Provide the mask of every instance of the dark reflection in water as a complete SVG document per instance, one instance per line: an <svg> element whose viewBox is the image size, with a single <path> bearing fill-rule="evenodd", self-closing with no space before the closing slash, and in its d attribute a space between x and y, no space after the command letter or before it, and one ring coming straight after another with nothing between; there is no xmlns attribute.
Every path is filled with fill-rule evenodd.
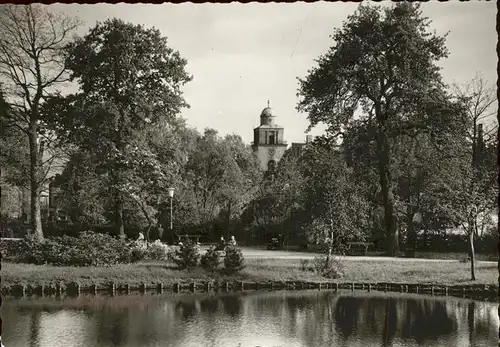
<svg viewBox="0 0 500 347"><path fill-rule="evenodd" d="M492 346L498 344L497 335L498 327L497 304L450 298L439 298L424 296L375 293L312 292L280 292L266 293L159 295L129 296L83 296L76 298L45 298L5 299L2 308L4 343L6 347L81 347L85 346L104 347L114 346L129 347L226 346L231 347L242 346L364 346Z"/></svg>

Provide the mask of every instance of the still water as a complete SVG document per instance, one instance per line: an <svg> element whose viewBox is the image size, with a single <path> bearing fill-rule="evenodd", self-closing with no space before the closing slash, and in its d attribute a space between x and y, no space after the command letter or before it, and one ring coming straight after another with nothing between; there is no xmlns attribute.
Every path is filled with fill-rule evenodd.
<svg viewBox="0 0 500 347"><path fill-rule="evenodd" d="M2 307L3 333L2 337L5 347L181 347L236 347L357 346L427 346L498 346L498 326L497 303L481 302L463 299L384 293L313 291L291 292L274 292L191 294L177 294L122 296L81 296L77 298L4 298Z"/></svg>

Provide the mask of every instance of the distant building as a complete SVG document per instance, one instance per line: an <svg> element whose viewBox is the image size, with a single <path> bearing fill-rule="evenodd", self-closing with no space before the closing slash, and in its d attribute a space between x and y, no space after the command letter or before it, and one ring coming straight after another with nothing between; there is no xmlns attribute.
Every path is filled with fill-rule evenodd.
<svg viewBox="0 0 500 347"><path fill-rule="evenodd" d="M312 143L313 139L312 135L307 135L306 138L306 142L304 143L292 143L291 148L291 155L296 158L300 157L302 155L304 148L308 145Z"/></svg>
<svg viewBox="0 0 500 347"><path fill-rule="evenodd" d="M260 117L260 126L254 128L254 140L252 144L253 150L256 154L260 163L261 170L269 174L274 172L278 163L283 156L287 148L287 144L284 140L284 128L275 123L276 116L273 113L268 100L268 106L262 110Z"/></svg>

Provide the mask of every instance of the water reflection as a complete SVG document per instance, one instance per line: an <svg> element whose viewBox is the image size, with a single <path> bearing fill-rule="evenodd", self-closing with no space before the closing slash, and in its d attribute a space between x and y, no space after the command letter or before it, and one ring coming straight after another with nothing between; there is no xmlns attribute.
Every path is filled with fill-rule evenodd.
<svg viewBox="0 0 500 347"><path fill-rule="evenodd" d="M271 293L158 295L105 297L83 296L76 298L41 298L5 299L2 308L4 343L6 347L119 346L124 347L231 346L392 346L485 346L496 345L498 327L497 304L450 298L441 298L413 295L374 293L313 292L275 292Z"/></svg>

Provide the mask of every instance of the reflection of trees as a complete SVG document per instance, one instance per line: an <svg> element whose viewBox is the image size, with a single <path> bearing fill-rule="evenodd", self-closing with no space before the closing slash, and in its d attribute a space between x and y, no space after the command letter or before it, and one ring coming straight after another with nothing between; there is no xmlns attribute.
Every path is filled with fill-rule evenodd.
<svg viewBox="0 0 500 347"><path fill-rule="evenodd" d="M40 324L41 310L37 309L33 309L31 313L30 318L29 333L29 337L30 347L37 347L39 342L40 328Z"/></svg>
<svg viewBox="0 0 500 347"><path fill-rule="evenodd" d="M183 320L188 320L192 318L196 315L196 306L194 300L193 302L181 301L176 304L175 308L176 312L180 313L181 316Z"/></svg>
<svg viewBox="0 0 500 347"><path fill-rule="evenodd" d="M98 339L106 344L110 344L114 346L120 346L121 342L127 340L129 336L129 332L128 328L129 324L129 316L127 311L123 309L116 310L105 309L93 312L92 317L95 322L95 333ZM137 323L142 324L139 320Z"/></svg>
<svg viewBox="0 0 500 347"><path fill-rule="evenodd" d="M401 337L406 338L414 338L419 344L423 344L435 340L439 337L449 335L457 331L457 324L448 314L446 301L428 300L417 300L413 299L408 301L408 309L412 314L414 318L406 323L406 325L410 325L407 330L407 333Z"/></svg>
<svg viewBox="0 0 500 347"><path fill-rule="evenodd" d="M203 313L214 314L217 312L218 308L218 300L215 298L206 298L208 299L204 299L200 300L200 306L201 310Z"/></svg>
<svg viewBox="0 0 500 347"><path fill-rule="evenodd" d="M238 296L234 296L230 295L232 296L223 296L221 299L225 313L230 315L232 317L238 316L240 314L241 310L242 303Z"/></svg>
<svg viewBox="0 0 500 347"><path fill-rule="evenodd" d="M446 301L440 301L425 299L417 299L382 297L340 297L337 302L335 324L342 337L346 340L354 335L358 340L362 339L371 344L377 344L373 336L381 336L381 345L390 346L396 338L411 339L422 345L434 341L439 337L448 335L456 331L457 326L453 319L448 316Z"/></svg>
<svg viewBox="0 0 500 347"><path fill-rule="evenodd" d="M497 331L491 329L492 326L497 327L497 322L496 317L498 314L497 307L493 306L488 310L488 306L472 301L467 304L467 325L469 336L469 340L470 346L479 346L488 345L488 340L497 340Z"/></svg>
<svg viewBox="0 0 500 347"><path fill-rule="evenodd" d="M285 343L292 340L304 346L348 346L353 344L371 346L392 346L396 339L411 340L422 346L437 346L437 342L452 346L459 345L457 337L468 333L472 346L489 345L495 340L496 316L487 309L488 304L448 299L438 299L412 296L356 295L331 292L288 292L235 294L159 296L155 298L130 299L131 305L116 305L116 298L109 298L109 305L102 302L95 307L87 306L82 314L86 321L88 344L97 346L145 346L160 345L168 347L191 345L220 345L221 336L250 334L271 333ZM39 325L47 308L35 306L21 310L7 306L2 308L4 317L11 321L15 319L24 322L26 340L37 341L41 332L46 337L47 324ZM458 330L457 321L462 321L465 325ZM69 309L74 310L76 305L72 304ZM35 343L30 344L34 347L40 347Z"/></svg>
<svg viewBox="0 0 500 347"><path fill-rule="evenodd" d="M352 335L357 329L357 324L359 319L358 315L361 311L361 306L363 305L363 301L358 298L352 297L340 297L337 302L335 313L335 323L340 333L346 338Z"/></svg>
<svg viewBox="0 0 500 347"><path fill-rule="evenodd" d="M387 346L392 344L393 340L396 336L398 329L398 319L397 321L398 313L398 307L394 299L385 300L385 317L383 331L383 346Z"/></svg>

